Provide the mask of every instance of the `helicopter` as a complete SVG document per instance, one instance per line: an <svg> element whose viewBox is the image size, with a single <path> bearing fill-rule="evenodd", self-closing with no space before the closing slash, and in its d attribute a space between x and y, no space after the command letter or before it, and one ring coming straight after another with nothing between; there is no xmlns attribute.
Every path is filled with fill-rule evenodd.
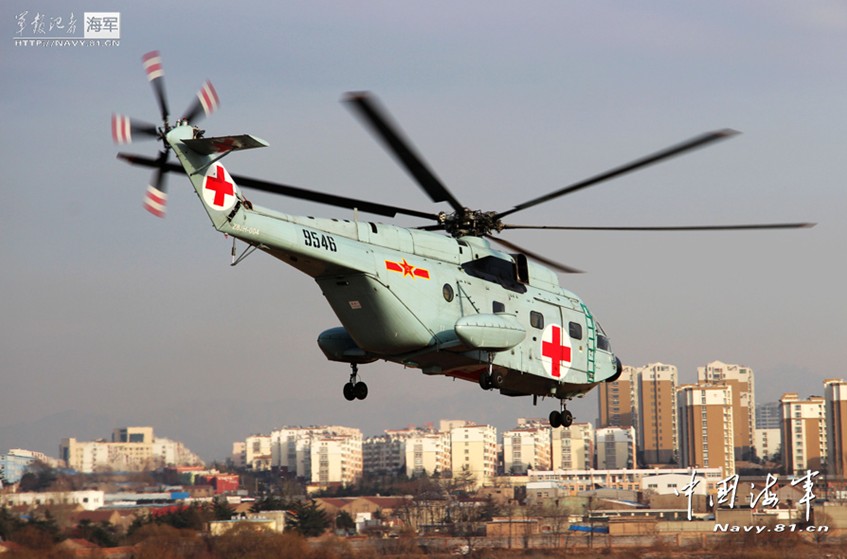
<svg viewBox="0 0 847 559"><path fill-rule="evenodd" d="M426 374L470 381L506 396L527 396L558 399L560 405L548 415L551 428L571 426L574 418L566 403L603 382L613 382L622 374L622 361L613 353L609 337L581 298L559 285L558 273L579 273L577 269L530 251L495 235L514 229L566 230L665 231L780 229L811 227L814 223L785 223L659 227L520 225L504 222L507 216L736 135L729 128L710 132L501 211L473 210L461 203L427 165L372 93L356 92L345 95L346 104L434 203L449 204L450 211L429 212L330 194L230 173L220 160L235 151L267 147L268 142L248 134L208 137L196 124L217 109L221 100L208 80L182 118L170 121L161 55L154 50L141 58L161 112L161 127L118 114L112 114L113 141L127 145L136 137L156 138L163 146L157 158L119 152L118 157L130 163L155 169L144 199L144 208L158 217L166 216L166 174L187 174L215 229L233 239L232 266L259 250L313 277L341 324L319 333L317 344L328 360L348 364L351 371L341 390L346 401L367 399L368 387L359 377L359 366L383 359ZM242 187L353 210L353 220L290 215L250 203ZM428 225L409 227L359 220L359 211L393 219L399 214L429 221ZM247 245L237 256L236 238ZM168 161L172 151L179 163Z"/></svg>

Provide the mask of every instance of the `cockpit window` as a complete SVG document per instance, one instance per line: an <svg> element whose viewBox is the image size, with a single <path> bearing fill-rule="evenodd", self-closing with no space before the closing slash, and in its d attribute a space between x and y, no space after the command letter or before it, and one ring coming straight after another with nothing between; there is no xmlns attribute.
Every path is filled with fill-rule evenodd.
<svg viewBox="0 0 847 559"><path fill-rule="evenodd" d="M609 339L605 335L599 334L597 341L597 348L601 350L607 351L611 351L611 347Z"/></svg>
<svg viewBox="0 0 847 559"><path fill-rule="evenodd" d="M468 275L501 285L503 288L519 293L525 293L527 290L526 286L520 283L516 276L516 271L512 262L491 256L487 256L482 258L463 263L462 267Z"/></svg>

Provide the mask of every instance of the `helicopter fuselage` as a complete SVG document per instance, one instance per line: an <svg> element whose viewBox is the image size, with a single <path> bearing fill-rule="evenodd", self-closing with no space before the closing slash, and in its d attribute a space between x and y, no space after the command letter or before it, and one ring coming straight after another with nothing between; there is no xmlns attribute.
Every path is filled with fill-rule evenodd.
<svg viewBox="0 0 847 559"><path fill-rule="evenodd" d="M269 254L314 278L342 325L323 332L317 342L329 360L360 364L382 359L418 369L428 375L444 375L480 383L480 375L491 374L492 386L504 394L547 396L564 399L582 395L598 383L616 376L619 366L607 338L582 300L559 286L555 272L520 255L494 250L486 239L477 237L454 238L438 233L372 222L295 216L251 205L244 197L215 155L191 142L190 127L169 132L169 142L186 169L216 229ZM217 140L210 139L201 145L210 146Z"/></svg>

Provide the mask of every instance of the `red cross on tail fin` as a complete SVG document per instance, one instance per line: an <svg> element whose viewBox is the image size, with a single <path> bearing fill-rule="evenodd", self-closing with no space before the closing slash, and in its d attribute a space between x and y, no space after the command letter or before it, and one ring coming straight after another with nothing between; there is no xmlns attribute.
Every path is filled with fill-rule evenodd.
<svg viewBox="0 0 847 559"><path fill-rule="evenodd" d="M246 134L208 138L188 139L182 141L186 146L194 152L201 155L208 155L224 153L239 150L263 147L268 147L268 143L254 136Z"/></svg>

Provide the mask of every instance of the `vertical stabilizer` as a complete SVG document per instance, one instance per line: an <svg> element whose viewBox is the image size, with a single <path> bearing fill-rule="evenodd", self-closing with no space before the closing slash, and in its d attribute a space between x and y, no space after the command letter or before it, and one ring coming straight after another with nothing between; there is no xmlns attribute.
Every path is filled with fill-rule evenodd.
<svg viewBox="0 0 847 559"><path fill-rule="evenodd" d="M268 146L266 142L249 135L228 136L212 138L195 138L195 129L189 126L180 126L169 132L167 139L187 173L213 224L219 229L237 212L243 200L240 190L229 173L220 161L223 157L233 151Z"/></svg>

